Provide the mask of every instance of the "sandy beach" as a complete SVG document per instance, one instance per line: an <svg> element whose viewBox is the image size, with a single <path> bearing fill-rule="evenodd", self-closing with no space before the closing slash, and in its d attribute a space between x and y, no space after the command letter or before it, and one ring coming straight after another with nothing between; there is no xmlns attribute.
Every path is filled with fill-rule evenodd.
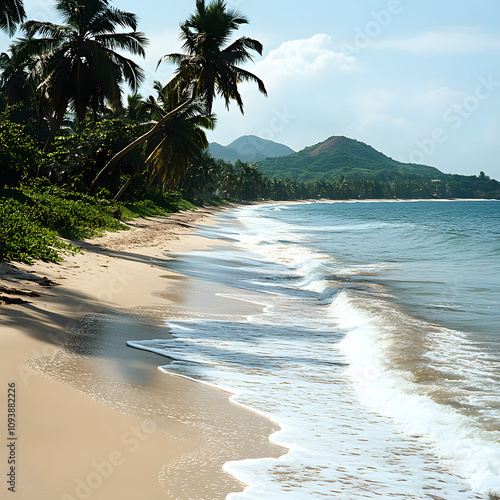
<svg viewBox="0 0 500 500"><path fill-rule="evenodd" d="M158 317L141 315L139 307L147 305L165 311L174 300L202 301L206 307L236 307L210 295L210 290L190 291L180 276L161 267L171 253L205 247L208 241L191 234L198 223L208 224L217 209L201 209L164 218L139 219L130 223L131 229L76 243L84 250L82 254L68 255L62 263L1 264L0 346L2 355L1 438L9 444L2 453L2 474L11 474L2 485L2 498L9 487L14 488L13 498L24 500L85 499L223 499L230 491L241 491L244 486L222 471L222 465L229 460L282 455L284 450L270 443L268 437L278 427L259 415L229 402L229 394L184 378L163 374L157 367L166 363L165 358L127 347L126 340L140 337L146 329L148 338L165 334ZM104 326L81 327L110 312L121 319ZM246 306L239 304L244 315Z"/></svg>

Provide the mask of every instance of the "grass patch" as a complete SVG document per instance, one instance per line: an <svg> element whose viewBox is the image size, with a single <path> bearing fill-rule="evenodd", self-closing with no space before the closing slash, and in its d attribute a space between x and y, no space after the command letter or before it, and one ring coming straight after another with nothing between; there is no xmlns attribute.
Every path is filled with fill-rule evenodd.
<svg viewBox="0 0 500 500"><path fill-rule="evenodd" d="M118 202L102 197L89 196L71 189L55 186L45 181L37 181L29 185L0 190L0 261L17 261L32 263L34 259L55 262L62 260L62 251L78 252L78 247L65 243L60 237L79 240L101 235L106 231L129 230L120 220L130 220L141 217L166 216L172 213L197 208L191 202L186 200L180 192L162 194L156 193L149 199L138 201Z"/></svg>
<svg viewBox="0 0 500 500"><path fill-rule="evenodd" d="M31 218L31 207L13 199L0 199L0 261L17 261L32 264L34 258L45 261L56 262L62 260L61 249L75 253L80 250L76 247L66 243L59 238L56 232L44 227L38 222Z"/></svg>

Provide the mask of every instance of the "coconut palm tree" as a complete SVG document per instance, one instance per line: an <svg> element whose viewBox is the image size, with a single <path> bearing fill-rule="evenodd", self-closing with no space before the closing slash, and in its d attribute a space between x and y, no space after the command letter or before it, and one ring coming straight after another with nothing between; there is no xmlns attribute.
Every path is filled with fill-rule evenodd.
<svg viewBox="0 0 500 500"><path fill-rule="evenodd" d="M203 152L200 158L198 158L190 164L188 174L181 186L183 190L188 192L191 196L198 197L205 197L217 190L217 175L218 165L216 160L212 157L207 149L203 151Z"/></svg>
<svg viewBox="0 0 500 500"><path fill-rule="evenodd" d="M17 28L17 25L23 22L26 17L24 6L22 0L0 0L0 30L6 32L10 37L14 34Z"/></svg>
<svg viewBox="0 0 500 500"><path fill-rule="evenodd" d="M164 189L172 189L179 186L186 177L189 169L193 162L201 161L203 153L209 144L204 130L214 130L216 120L214 116L207 113L205 106L199 99L184 108L182 112L163 123L145 143L144 152L146 164L149 170L149 186L155 183ZM170 111L178 107L180 98L185 100L185 96L179 96L172 86L162 87L161 82L154 82L154 88L157 92L157 99L152 96L143 102L141 108L150 116L150 123L158 123ZM114 199L118 199L128 187L134 176L131 176Z"/></svg>
<svg viewBox="0 0 500 500"><path fill-rule="evenodd" d="M0 54L0 88L3 104L10 107L8 114L10 120L33 127L32 132L35 132L38 140L45 142L49 132L44 116L46 110L44 101L36 90L40 82L37 67L37 59L26 61L20 57L16 41L10 45L7 51Z"/></svg>
<svg viewBox="0 0 500 500"><path fill-rule="evenodd" d="M158 64L166 61L178 64L175 76L170 84L185 100L179 102L179 106L162 117L152 128L114 156L96 177L89 188L89 192L93 191L103 176L109 173L123 156L143 142L149 139L168 120L180 113L197 99L202 99L210 114L215 96L221 96L228 107L231 100L235 100L241 112L243 112L243 102L238 90L238 84L244 81L256 82L260 91L267 96L264 83L254 75L238 66L252 59L251 50L262 55L262 44L256 40L243 36L232 43L227 44L240 25L247 24L248 20L237 11L228 9L224 0L215 0L207 5L204 0L196 0L196 12L182 25L180 37L183 42L183 53L167 55L161 58Z"/></svg>
<svg viewBox="0 0 500 500"><path fill-rule="evenodd" d="M193 94L204 99L210 112L216 95L224 99L227 109L232 99L236 101L241 112L243 113L243 103L238 90L238 83L245 81L252 81L257 83L259 89L263 94L267 95L263 82L255 75L239 67L240 64L252 59L249 49L262 55L262 44L256 40L246 37L241 37L229 45L227 43L233 31L237 30L240 25L247 24L248 20L237 11L227 9L223 0L217 0L206 6L204 0L196 0L196 12L181 26L180 38L183 43L183 53L165 55L160 59L159 63L166 61L178 65L175 79L182 88L188 82L193 85Z"/></svg>
<svg viewBox="0 0 500 500"><path fill-rule="evenodd" d="M25 102L34 97L34 83L31 79L26 67L18 62L16 55L16 48L12 44L7 51L0 54L0 88L4 91L7 106L21 102Z"/></svg>
<svg viewBox="0 0 500 500"><path fill-rule="evenodd" d="M182 112L163 123L151 137L145 142L145 150L146 162L151 169L150 186L155 180L161 187L174 188L186 177L191 161L201 159L203 151L208 148L209 143L204 130L214 130L216 121L214 116L207 113L205 106L198 100L183 108ZM169 87L163 88L160 82L155 82L155 89L159 95L156 100L151 96L145 104L145 108L150 110L152 119L158 122L170 111L178 106L178 95Z"/></svg>
<svg viewBox="0 0 500 500"><path fill-rule="evenodd" d="M74 112L78 120L82 120L89 109L96 115L98 110L102 108L105 101L115 102L121 97L123 80L136 92L144 77L144 72L136 63L122 55L122 50L144 57L147 40L143 33L136 31L137 20L134 14L111 7L108 0L57 0L56 8L64 23L60 25L47 22L29 21L23 24L22 28L26 37L19 42L19 50L26 60L38 57L41 61L41 83L39 87L48 100L52 114L52 125L50 134L45 147L50 145L61 125L65 114L69 107ZM119 28L133 30L128 32L117 32Z"/></svg>

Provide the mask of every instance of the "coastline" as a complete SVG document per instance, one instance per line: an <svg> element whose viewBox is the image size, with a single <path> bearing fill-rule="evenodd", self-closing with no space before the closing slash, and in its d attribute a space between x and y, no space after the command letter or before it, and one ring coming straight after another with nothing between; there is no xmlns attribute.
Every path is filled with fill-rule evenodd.
<svg viewBox="0 0 500 500"><path fill-rule="evenodd" d="M143 306L167 308L172 299L160 292L168 285L183 287L179 276L161 267L167 251L172 253L207 247L208 241L190 234L198 223L208 223L212 214L228 208L212 208L129 222L132 231L121 231L78 243L84 254L69 255L59 264L38 262L33 266L0 264L3 290L27 302L1 306L2 332L0 339L3 356L0 372L4 386L2 408L7 409L7 384L15 384L15 434L13 483L18 498L57 499L89 498L94 499L225 498L228 493L242 490L244 486L222 470L223 463L232 460L282 455L285 450L270 443L269 436L279 427L256 413L229 402L229 394L196 382L160 372L157 367L165 362L164 358L132 349L121 342L145 328L155 331L159 322L139 315L120 325L120 332L112 332L113 346L94 351L83 348L89 337L81 328L81 319L112 312L115 318L130 318L129 310ZM7 412L3 410L1 438L7 440ZM12 293L12 289L40 294L34 297ZM62 349L62 345L78 345L78 349ZM5 473L9 472L6 455L3 460Z"/></svg>

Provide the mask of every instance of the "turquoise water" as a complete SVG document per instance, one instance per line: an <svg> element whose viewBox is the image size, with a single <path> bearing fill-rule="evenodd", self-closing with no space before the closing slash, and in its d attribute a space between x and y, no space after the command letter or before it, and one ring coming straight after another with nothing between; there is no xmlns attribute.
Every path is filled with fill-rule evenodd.
<svg viewBox="0 0 500 500"><path fill-rule="evenodd" d="M291 450L281 458L226 463L225 470L249 485L243 493L233 493L229 498L304 499L411 498L454 499L495 498L500 489L500 203L492 201L437 201L433 202L357 202L249 206L219 216L219 226L200 230L205 237L230 243L213 249L182 254L169 268L212 283L214 288L228 284L235 288L229 299L251 301L264 307L263 313L242 318L232 314L198 314L189 319L165 319L175 340L143 339L131 345L163 354L177 360L162 369L234 391L234 401L261 412L281 425L281 430L270 438Z"/></svg>

